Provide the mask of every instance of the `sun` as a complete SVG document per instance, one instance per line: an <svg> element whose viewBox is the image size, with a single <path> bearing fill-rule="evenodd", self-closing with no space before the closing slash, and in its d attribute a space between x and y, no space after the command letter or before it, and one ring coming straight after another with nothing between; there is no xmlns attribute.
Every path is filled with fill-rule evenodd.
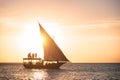
<svg viewBox="0 0 120 80"><path fill-rule="evenodd" d="M16 39L18 40L16 40L19 47L20 51L22 51L24 56L22 57L27 57L28 53L31 53L29 52L33 53L37 53L37 56L43 59L44 57L43 43L45 43L45 38L41 36L40 31L39 25L37 21L31 21L25 24L22 25L24 25L24 29L19 36L20 37ZM57 36L56 32L60 31L58 30L57 30L56 26L58 26L57 23L50 22L52 23L48 22L50 23L43 23L41 24L46 30L50 35L52 38L56 37Z"/></svg>
<svg viewBox="0 0 120 80"><path fill-rule="evenodd" d="M17 40L19 48L24 52L23 54L26 58L27 56L27 54L31 52L32 53L37 53L38 57L42 58L43 60L44 57L42 45L43 40L40 34L40 30L38 25L36 24L38 23L32 22L27 24L26 24L24 29L20 35L19 36L18 40Z"/></svg>

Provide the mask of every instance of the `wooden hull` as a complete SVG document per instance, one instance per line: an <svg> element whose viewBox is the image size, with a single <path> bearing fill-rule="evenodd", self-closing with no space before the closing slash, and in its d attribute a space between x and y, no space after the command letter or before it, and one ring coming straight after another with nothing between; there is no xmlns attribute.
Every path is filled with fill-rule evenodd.
<svg viewBox="0 0 120 80"><path fill-rule="evenodd" d="M63 63L54 63L50 64L45 64L47 65L39 64L23 64L25 68L28 68L33 69L31 68L36 69L59 69L61 65L65 64Z"/></svg>

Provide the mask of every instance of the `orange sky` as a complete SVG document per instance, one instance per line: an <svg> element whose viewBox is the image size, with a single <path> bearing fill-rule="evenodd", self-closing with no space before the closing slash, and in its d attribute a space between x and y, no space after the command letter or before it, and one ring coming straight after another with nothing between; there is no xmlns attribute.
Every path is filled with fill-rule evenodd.
<svg viewBox="0 0 120 80"><path fill-rule="evenodd" d="M54 39L59 46L70 61L75 62L120 62L120 12L118 8L120 7L119 2L120 4L119 0L75 0L77 1L71 0L63 0L65 1L57 0L42 0L19 0L21 1L15 0L0 0L0 62L22 62L22 57L27 57L27 53L30 52L35 52L39 53L39 56L43 56L42 53L43 53L41 45L42 40L41 40L40 36L39 27L37 21L38 20L46 30Z"/></svg>

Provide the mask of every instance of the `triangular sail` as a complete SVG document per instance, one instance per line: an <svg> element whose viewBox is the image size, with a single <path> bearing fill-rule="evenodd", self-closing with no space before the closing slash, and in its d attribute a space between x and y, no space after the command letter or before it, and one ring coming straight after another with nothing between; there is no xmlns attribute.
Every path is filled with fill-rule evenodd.
<svg viewBox="0 0 120 80"><path fill-rule="evenodd" d="M39 23L40 30L42 37L46 40L43 42L44 56L44 60L49 61L69 61L65 56L63 53L54 41L48 34L40 24Z"/></svg>

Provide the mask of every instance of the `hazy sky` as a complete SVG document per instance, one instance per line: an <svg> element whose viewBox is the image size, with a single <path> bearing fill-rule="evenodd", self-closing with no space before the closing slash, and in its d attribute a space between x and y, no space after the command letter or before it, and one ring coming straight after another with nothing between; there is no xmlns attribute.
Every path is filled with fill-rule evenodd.
<svg viewBox="0 0 120 80"><path fill-rule="evenodd" d="M38 20L41 24L46 30L54 39L59 46L70 61L75 62L120 62L120 9L119 11L120 5L120 0L18 0L0 0L0 62L22 62L22 57L27 57L27 53L30 52L35 52L39 53L40 56L42 56L42 52L41 41L38 23Z"/></svg>

